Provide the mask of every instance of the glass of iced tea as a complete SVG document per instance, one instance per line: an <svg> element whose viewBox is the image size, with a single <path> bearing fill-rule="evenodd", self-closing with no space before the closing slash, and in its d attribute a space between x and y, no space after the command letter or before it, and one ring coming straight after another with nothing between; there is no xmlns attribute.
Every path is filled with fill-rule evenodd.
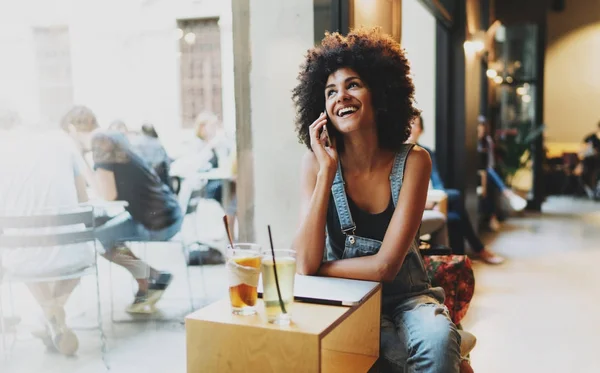
<svg viewBox="0 0 600 373"><path fill-rule="evenodd" d="M261 270L262 274L263 292L263 297L268 321L280 325L288 325L291 320L291 310L294 299L294 282L296 270L296 254L294 250L274 250L275 259L270 251L263 251ZM277 284L276 282L275 267L277 274ZM277 287L278 282L279 290Z"/></svg>
<svg viewBox="0 0 600 373"><path fill-rule="evenodd" d="M256 313L255 306L257 299L257 287L259 282L261 261L260 246L256 244L241 243L233 245L235 247L228 246L227 255L227 271L229 286L230 299L233 313L239 315L251 315Z"/></svg>

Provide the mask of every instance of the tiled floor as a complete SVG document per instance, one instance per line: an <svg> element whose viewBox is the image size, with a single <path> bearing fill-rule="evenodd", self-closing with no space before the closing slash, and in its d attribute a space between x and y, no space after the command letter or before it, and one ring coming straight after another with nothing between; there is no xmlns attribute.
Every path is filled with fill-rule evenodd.
<svg viewBox="0 0 600 373"><path fill-rule="evenodd" d="M483 373L530 372L548 373L553 372L586 373L600 372L600 355L598 351L600 331L600 270L600 203L563 198L552 198L544 206L542 215L513 219L505 225L503 232L493 239L491 247L508 257L509 261L504 266L494 267L477 264L476 269L476 293L463 326L478 336L478 344L472 355L472 364L475 371Z"/></svg>
<svg viewBox="0 0 600 373"><path fill-rule="evenodd" d="M510 258L504 266L492 267L476 263L476 294L463 326L478 336L478 344L472 355L472 364L477 373L514 372L548 372L591 373L600 371L597 337L600 333L599 291L600 273L596 268L600 262L600 204L565 198L552 198L545 204L543 214L512 219L506 223L502 233L491 238L491 247ZM133 287L126 273L117 268L112 270L112 287L108 279L108 266L102 262L101 271L103 319L108 340L108 360L113 372L185 372L185 337L183 325L178 321L167 322L145 321L124 324L110 322L110 288L114 294L115 318L128 318L122 310L131 299ZM67 358L46 352L41 343L28 335L36 321L35 308L23 289L15 287L17 310L24 317L11 355L0 362L0 373L48 372L57 373L93 373L105 371L100 352L100 340L97 332L77 329L81 346L77 357ZM175 272L178 277L161 303L162 317L181 319L188 309L183 261L175 249L158 245L146 251L149 260ZM197 307L227 294L223 266L203 268L203 274L198 266L191 268L191 278ZM72 297L69 308L73 326L91 326L95 320L95 289L93 280L89 277Z"/></svg>

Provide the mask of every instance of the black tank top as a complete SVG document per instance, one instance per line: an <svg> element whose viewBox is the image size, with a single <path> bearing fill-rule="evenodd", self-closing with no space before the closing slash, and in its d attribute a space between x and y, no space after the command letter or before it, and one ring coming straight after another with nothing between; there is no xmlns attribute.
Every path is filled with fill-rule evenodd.
<svg viewBox="0 0 600 373"><path fill-rule="evenodd" d="M355 235L376 240L383 241L387 229L395 209L391 196L387 207L383 212L375 214L369 213L359 208L348 195L348 205L354 221L356 225L356 230ZM329 243L332 249L338 258L341 258L344 250L345 236L341 229L338 214L332 194L330 194L326 222Z"/></svg>

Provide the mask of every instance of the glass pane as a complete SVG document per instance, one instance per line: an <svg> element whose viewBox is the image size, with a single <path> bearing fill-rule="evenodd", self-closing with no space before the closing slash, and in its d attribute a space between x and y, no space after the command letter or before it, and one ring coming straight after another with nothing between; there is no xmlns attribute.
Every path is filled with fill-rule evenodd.
<svg viewBox="0 0 600 373"><path fill-rule="evenodd" d="M488 64L487 76L490 80L492 101L492 114L490 119L496 135L497 153L501 172L506 176L506 182L522 192L530 192L532 187L532 145L535 139L541 135L542 127L538 125L539 119L536 112L537 82L539 74L537 70L538 62L537 44L538 40L538 26L529 24L501 27L495 35L495 47L490 56L492 60Z"/></svg>
<svg viewBox="0 0 600 373"><path fill-rule="evenodd" d="M315 44L320 43L326 31L332 31L331 18L332 20L332 6L331 4L332 0L314 0L314 38Z"/></svg>
<svg viewBox="0 0 600 373"><path fill-rule="evenodd" d="M537 46L538 33L537 26L533 25L517 25L503 28L496 34L495 53L496 59L489 67L495 69L502 78L507 79L509 84L511 81L526 80L533 80L537 79L537 69L536 65L537 57Z"/></svg>

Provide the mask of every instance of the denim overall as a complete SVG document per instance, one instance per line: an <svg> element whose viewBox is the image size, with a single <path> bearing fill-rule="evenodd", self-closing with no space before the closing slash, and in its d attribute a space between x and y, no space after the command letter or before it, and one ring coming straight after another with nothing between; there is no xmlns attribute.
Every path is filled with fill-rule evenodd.
<svg viewBox="0 0 600 373"><path fill-rule="evenodd" d="M430 373L441 372L445 373L458 372L460 337L443 304L444 298L443 288L431 288L425 269L424 263L418 250L418 233L410 246L400 271L392 282L383 283L382 303L380 360L371 372L426 372ZM326 243L325 259L328 261L373 255L379 251L382 242L377 240L355 235L356 226L352 218L345 189L340 163L331 189L341 228L345 236L344 252L340 258L332 248L327 238ZM390 182L393 204L397 205L403 178L404 168L407 157L414 145L406 143L396 155L390 178Z"/></svg>
<svg viewBox="0 0 600 373"><path fill-rule="evenodd" d="M355 235L356 226L352 218L345 189L345 185L340 164L337 171L332 187L332 193L342 231L345 236L344 252L341 258L337 257L327 239L326 256L327 261L372 255L378 252L382 242L378 240L362 237ZM400 271L392 283L383 283L383 304L396 303L416 295L427 294L433 290L435 295L437 289L431 289L429 280L426 273L423 261L419 253L418 235L413 239ZM405 144L396 155L390 178L391 192L394 206L397 205L403 178L404 168L407 157L414 144Z"/></svg>

